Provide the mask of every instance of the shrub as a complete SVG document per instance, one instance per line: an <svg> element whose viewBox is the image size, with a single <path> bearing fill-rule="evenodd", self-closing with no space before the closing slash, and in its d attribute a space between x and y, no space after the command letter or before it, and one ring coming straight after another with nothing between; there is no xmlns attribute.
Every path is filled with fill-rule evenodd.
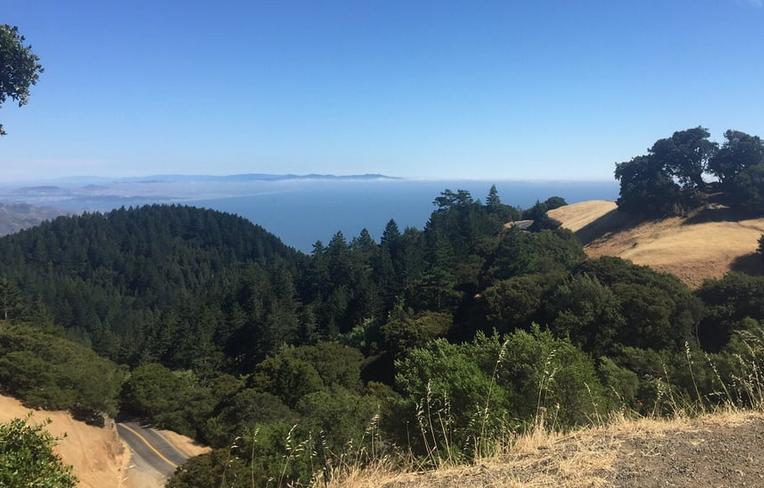
<svg viewBox="0 0 764 488"><path fill-rule="evenodd" d="M172 371L157 363L149 363L140 366L133 371L123 387L121 398L123 411L128 414L145 419L157 427L171 429L189 436L195 437L202 428L206 419L212 411L217 401L210 390L201 384L192 372L184 371Z"/></svg>
<svg viewBox="0 0 764 488"><path fill-rule="evenodd" d="M529 233L513 228L502 238L494 254L493 260L489 265L488 272L485 279L489 282L527 274L563 273L584 261L586 257L580 243L571 232L564 230L546 230L536 233Z"/></svg>
<svg viewBox="0 0 764 488"><path fill-rule="evenodd" d="M683 349L685 341L694 341L696 327L703 313L703 305L680 280L669 274L657 272L645 266L638 266L618 258L605 257L588 261L577 268L576 273L590 275L611 289L619 304L619 312L623 319L622 326L613 339L615 343L634 347L659 349L670 348L677 350Z"/></svg>
<svg viewBox="0 0 764 488"><path fill-rule="evenodd" d="M293 422L297 420L297 415L284 404L279 398L274 395L251 388L246 388L222 400L206 423L203 437L211 446L222 447L232 439L248 430L252 430L259 425L276 421Z"/></svg>
<svg viewBox="0 0 764 488"><path fill-rule="evenodd" d="M456 345L440 339L414 351L396 363L396 386L404 398L404 408L409 428L415 431L421 427L434 425L437 432L428 438L425 430L422 440L414 439L420 449L427 449L427 444L448 441L453 449L465 449L485 440L486 436L505 434L507 428L518 427L518 423L532 423L541 415L547 415L560 426L567 427L583 423L607 410L608 402L591 359L568 340L555 338L551 333L534 326L530 332L519 330L510 334L503 340L497 335L487 336L479 332L473 342Z"/></svg>
<svg viewBox="0 0 764 488"><path fill-rule="evenodd" d="M595 276L580 274L562 282L545 301L547 303L546 312L550 326L557 336L570 338L573 343L596 356L606 353L612 346L624 327L624 319L622 315L619 300L610 288L602 284Z"/></svg>
<svg viewBox="0 0 764 488"><path fill-rule="evenodd" d="M6 424L0 424L0 486L13 487L77 488L77 481L71 472L71 467L65 466L58 455L54 454L53 449L56 439L41 426L31 426L23 419L15 419Z"/></svg>
<svg viewBox="0 0 764 488"><path fill-rule="evenodd" d="M453 325L453 318L449 313L427 312L416 314L400 311L392 314L391 318L382 328L387 349L394 358L398 358L411 349L422 346L431 340L445 335Z"/></svg>
<svg viewBox="0 0 764 488"><path fill-rule="evenodd" d="M516 328L527 328L535 317L541 305L547 281L542 275L531 275L519 276L496 282L481 293L481 304L487 325L501 333L507 333Z"/></svg>
<svg viewBox="0 0 764 488"><path fill-rule="evenodd" d="M764 320L764 277L755 277L739 273L728 273L721 279L706 282L696 293L702 299L706 306L705 313L698 328L698 333L702 346L709 351L720 351L729 341L730 336L733 331L741 328L742 321L747 317L757 320Z"/></svg>

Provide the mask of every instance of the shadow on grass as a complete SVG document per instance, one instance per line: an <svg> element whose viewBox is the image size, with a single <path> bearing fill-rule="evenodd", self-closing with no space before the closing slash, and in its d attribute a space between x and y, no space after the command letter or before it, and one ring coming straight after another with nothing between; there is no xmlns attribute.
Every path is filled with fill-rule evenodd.
<svg viewBox="0 0 764 488"><path fill-rule="evenodd" d="M586 245L605 236L629 229L647 220L629 214L613 209L575 232L576 236L583 245Z"/></svg>
<svg viewBox="0 0 764 488"><path fill-rule="evenodd" d="M764 260L760 254L756 253L751 253L739 257L734 260L731 265L732 272L733 271L739 272L755 276L764 276Z"/></svg>

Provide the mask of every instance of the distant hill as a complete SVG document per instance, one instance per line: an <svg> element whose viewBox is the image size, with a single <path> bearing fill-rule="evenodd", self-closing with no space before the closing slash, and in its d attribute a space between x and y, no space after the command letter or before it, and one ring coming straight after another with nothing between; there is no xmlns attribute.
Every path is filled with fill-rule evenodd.
<svg viewBox="0 0 764 488"><path fill-rule="evenodd" d="M11 234L30 227L37 225L46 220L49 220L65 214L64 211L52 208L34 206L22 203L0 203L0 236Z"/></svg>
<svg viewBox="0 0 764 488"><path fill-rule="evenodd" d="M764 219L740 218L727 208L718 206L704 208L684 217L672 217L658 220L642 221L616 210L615 201L593 200L569 205L547 212L550 217L575 233L584 244L587 254L591 256L616 256L674 274L691 286L699 286L706 279L719 277L731 270L759 272L757 259L751 258L757 247L757 241L764 232Z"/></svg>
<svg viewBox="0 0 764 488"><path fill-rule="evenodd" d="M0 275L19 285L29 299L40 301L51 313L56 323L74 330L75 334L92 343L97 352L120 360L143 351L148 336L156 333L169 334L166 322L160 324L157 317L172 309L195 306L237 280L243 270L252 264L269 265L281 259L291 260L297 253L267 231L243 218L220 212L192 207L153 205L138 208L58 218L27 230L0 238ZM178 344L177 336L162 337L170 344ZM185 334L183 327L178 325L179 334Z"/></svg>

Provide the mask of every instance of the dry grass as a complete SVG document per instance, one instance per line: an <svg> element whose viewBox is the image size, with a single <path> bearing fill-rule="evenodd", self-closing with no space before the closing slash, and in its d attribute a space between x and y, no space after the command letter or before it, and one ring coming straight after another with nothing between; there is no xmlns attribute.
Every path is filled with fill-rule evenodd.
<svg viewBox="0 0 764 488"><path fill-rule="evenodd" d="M6 422L14 418L24 418L32 412L31 422L35 424L43 423L47 418L52 421L45 429L61 439L55 449L65 464L72 465L82 488L122 487L127 463L129 459L129 453L120 440L113 426L98 428L73 419L69 413L57 411L37 411L26 408L17 400L11 397L0 395L0 422Z"/></svg>
<svg viewBox="0 0 764 488"><path fill-rule="evenodd" d="M562 223L564 227L574 232L576 232L591 224L617 208L616 202L607 200L592 200L572 204L557 208L548 212L549 217Z"/></svg>
<svg viewBox="0 0 764 488"><path fill-rule="evenodd" d="M587 201L566 206L549 212L549 216L583 237L587 254L593 257L604 256L615 256L630 260L637 264L650 266L658 270L674 274L691 286L699 286L707 279L721 277L743 259L756 251L758 240L764 232L764 219L737 220L728 218L723 211L710 210L690 217L676 217L630 225L614 211L615 203L607 201Z"/></svg>
<svg viewBox="0 0 764 488"><path fill-rule="evenodd" d="M169 430L166 430L154 429L171 444L180 451L190 457L193 457L210 452L211 450L209 447L201 445L192 439L188 437Z"/></svg>
<svg viewBox="0 0 764 488"><path fill-rule="evenodd" d="M478 460L471 465L447 467L431 471L419 472L394 467L391 463L380 462L363 469L354 469L336 475L325 488L369 488L374 487L397 488L468 488L487 487L536 488L552 486L566 488L597 488L611 485L609 478L613 475L624 443L637 439L653 442L680 433L741 425L752 420L764 421L764 415L758 412L741 410L722 410L698 417L679 416L672 418L629 418L622 416L614 417L604 425L585 429L566 434L553 432L538 428L529 433L508 439L495 456Z"/></svg>

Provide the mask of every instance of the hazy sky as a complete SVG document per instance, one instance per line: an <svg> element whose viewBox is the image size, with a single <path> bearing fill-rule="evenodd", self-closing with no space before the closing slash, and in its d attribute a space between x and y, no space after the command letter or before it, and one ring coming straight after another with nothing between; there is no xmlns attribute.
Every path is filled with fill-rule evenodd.
<svg viewBox="0 0 764 488"><path fill-rule="evenodd" d="M0 22L18 25L46 67L28 105L20 109L6 103L0 116L9 134L0 140L0 179L66 175L131 175L155 173L323 172L340 174L374 172L415 177L514 179L611 179L613 163L640 153L656 138L699 124L710 128L717 139L730 127L764 136L764 8L758 0L446 1L209 1L122 1L0 0Z"/></svg>

